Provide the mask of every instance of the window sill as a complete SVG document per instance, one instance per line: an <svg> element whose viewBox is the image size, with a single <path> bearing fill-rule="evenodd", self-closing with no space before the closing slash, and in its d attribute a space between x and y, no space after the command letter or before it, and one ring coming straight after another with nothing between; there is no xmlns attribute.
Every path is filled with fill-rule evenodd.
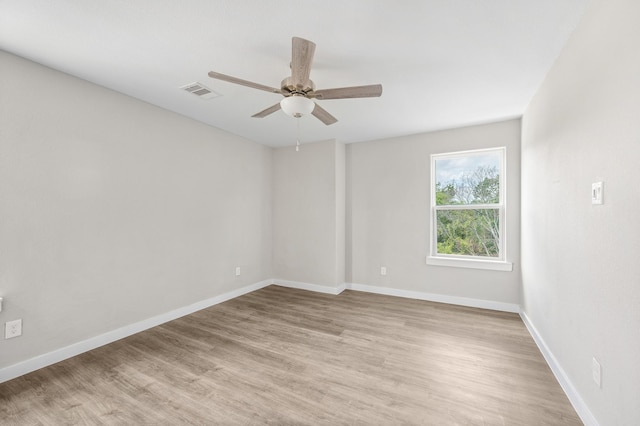
<svg viewBox="0 0 640 426"><path fill-rule="evenodd" d="M426 264L430 265L452 267L467 268L489 270L512 272L513 268L513 264L509 262L503 261L484 260L466 259L449 258L428 256L426 260Z"/></svg>

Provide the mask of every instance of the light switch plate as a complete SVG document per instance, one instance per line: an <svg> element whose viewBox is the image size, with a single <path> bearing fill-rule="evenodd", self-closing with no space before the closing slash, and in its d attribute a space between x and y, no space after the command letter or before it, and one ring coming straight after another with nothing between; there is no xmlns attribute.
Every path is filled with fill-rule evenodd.
<svg viewBox="0 0 640 426"><path fill-rule="evenodd" d="M603 182L594 182L596 183L592 183L592 204L603 204Z"/></svg>

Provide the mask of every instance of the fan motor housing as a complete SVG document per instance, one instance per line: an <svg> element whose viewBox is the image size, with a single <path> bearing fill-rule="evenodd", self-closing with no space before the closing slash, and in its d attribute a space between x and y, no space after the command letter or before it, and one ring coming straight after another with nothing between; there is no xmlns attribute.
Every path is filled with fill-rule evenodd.
<svg viewBox="0 0 640 426"><path fill-rule="evenodd" d="M299 87L294 84L292 77L288 77L283 79L281 83L281 89L284 95L288 97L294 94L299 94L303 95L307 97L312 97L315 90L315 85L313 81L309 79L307 81L303 86L304 87Z"/></svg>

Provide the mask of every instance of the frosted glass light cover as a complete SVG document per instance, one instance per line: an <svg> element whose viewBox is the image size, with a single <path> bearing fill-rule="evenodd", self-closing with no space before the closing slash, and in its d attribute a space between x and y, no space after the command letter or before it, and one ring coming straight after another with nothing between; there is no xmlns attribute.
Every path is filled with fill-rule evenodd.
<svg viewBox="0 0 640 426"><path fill-rule="evenodd" d="M284 98L280 103L281 108L285 113L289 115L297 118L303 116L301 115L310 114L313 110L315 106L313 101L301 95L292 95L292 96Z"/></svg>

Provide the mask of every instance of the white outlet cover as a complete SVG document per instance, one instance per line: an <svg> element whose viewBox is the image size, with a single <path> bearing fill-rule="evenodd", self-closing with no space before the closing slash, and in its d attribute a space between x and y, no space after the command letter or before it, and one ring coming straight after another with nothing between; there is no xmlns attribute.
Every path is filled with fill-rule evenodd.
<svg viewBox="0 0 640 426"><path fill-rule="evenodd" d="M601 367L600 363L595 359L597 358L592 358L592 377L595 384L600 388L601 386Z"/></svg>
<svg viewBox="0 0 640 426"><path fill-rule="evenodd" d="M5 323L5 339L8 339L20 336L22 333L22 319L17 319L19 320L9 321Z"/></svg>

